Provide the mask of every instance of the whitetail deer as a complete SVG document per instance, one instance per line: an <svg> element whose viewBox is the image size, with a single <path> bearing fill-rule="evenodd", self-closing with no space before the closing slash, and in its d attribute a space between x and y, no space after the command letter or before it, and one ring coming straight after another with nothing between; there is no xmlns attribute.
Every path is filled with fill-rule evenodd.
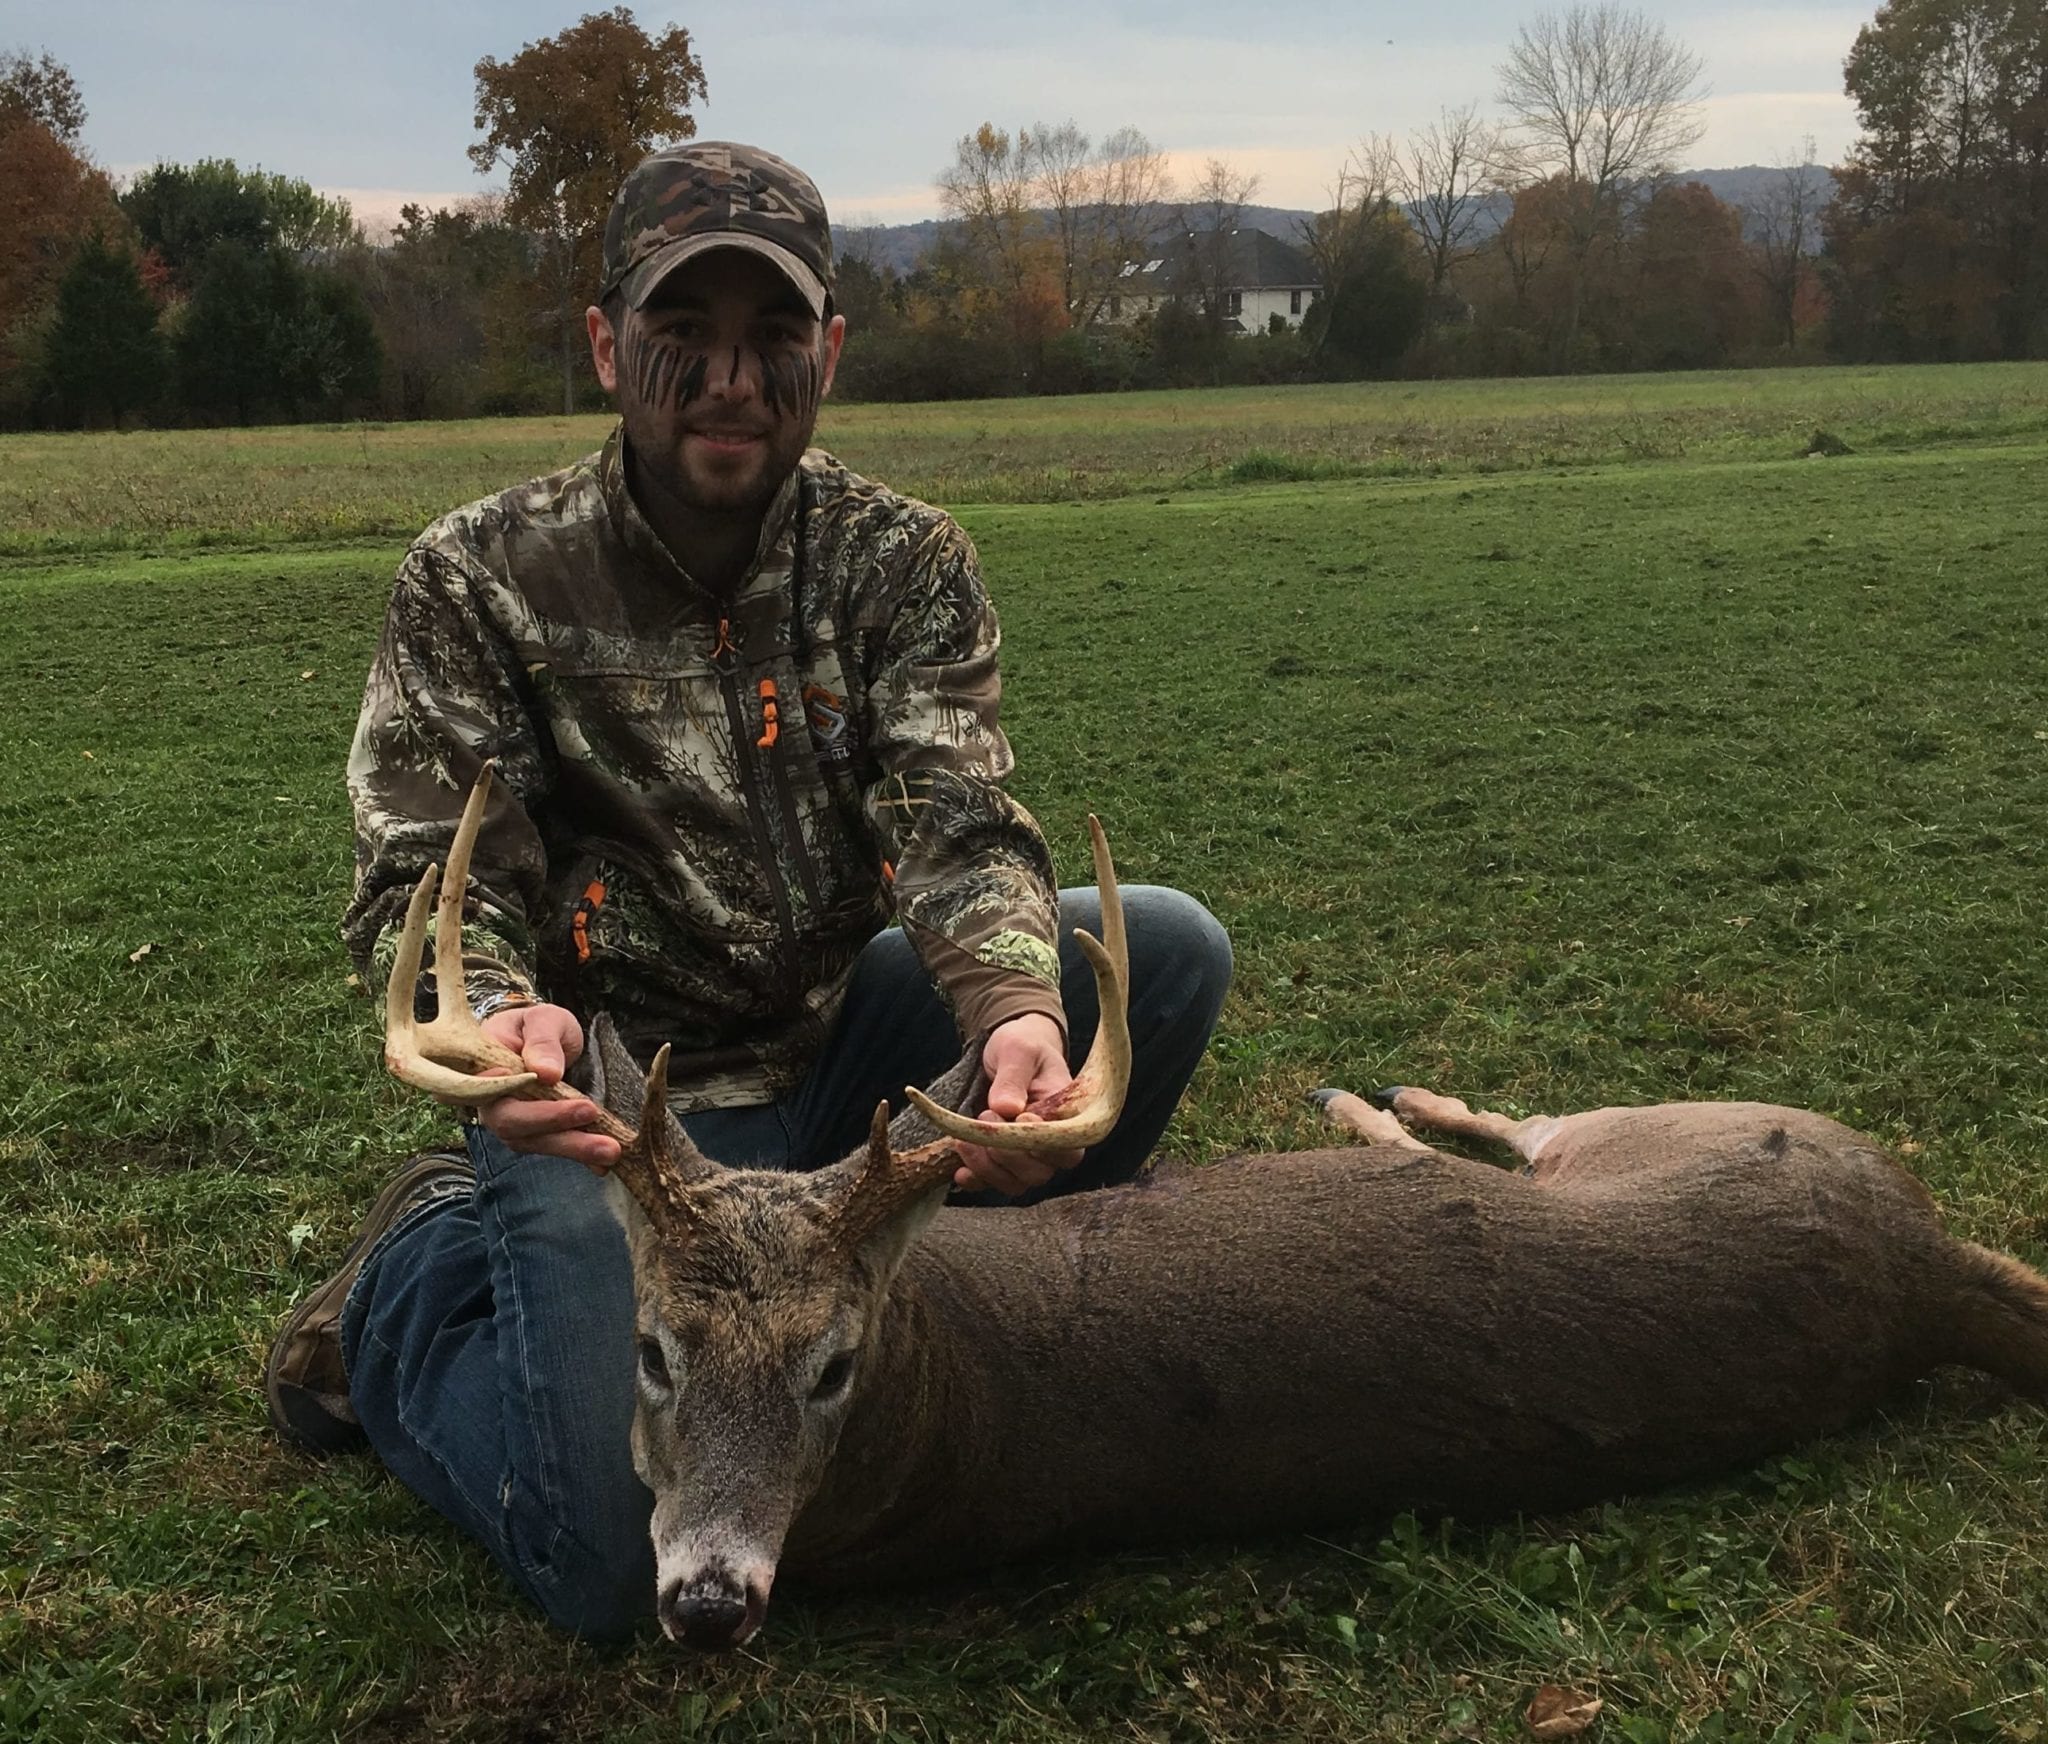
<svg viewBox="0 0 2048 1744"><path fill-rule="evenodd" d="M667 1109L664 1050L644 1078L600 1017L594 1092L625 1149L616 1166L639 1306L634 1464L653 1493L659 1619L670 1637L711 1648L737 1646L759 1626L777 1567L822 1583L869 1583L945 1573L1057 1548L1238 1535L1412 1508L1494 1512L1554 1507L1661 1485L1761 1456L1859 1419L1937 1363L1963 1363L2048 1395L2048 1281L2015 1260L1945 1235L1928 1193L1872 1141L1813 1113L1761 1105L1681 1104L1512 1123L1421 1091L1390 1093L1395 1112L1418 1123L1507 1140L1533 1165L1522 1175L1426 1148L1389 1113L1342 1092L1321 1092L1328 1114L1376 1142L1157 1172L1139 1184L1002 1212L942 1209L954 1141L1063 1148L1095 1141L1114 1123L1128 1061L1121 910L1100 830L1094 831L1106 943L1084 939L1102 991L1103 1027L1065 1118L994 1131L953 1114L979 1086L970 1056L890 1124L878 1109L868 1150L810 1174L721 1170L696 1152ZM434 873L416 891L388 1005L390 1065L406 1080L472 1103L538 1086L476 1073L519 1066L468 1017L460 976L459 912L482 783L451 854L437 934L440 1017L420 1026L411 1005Z"/></svg>

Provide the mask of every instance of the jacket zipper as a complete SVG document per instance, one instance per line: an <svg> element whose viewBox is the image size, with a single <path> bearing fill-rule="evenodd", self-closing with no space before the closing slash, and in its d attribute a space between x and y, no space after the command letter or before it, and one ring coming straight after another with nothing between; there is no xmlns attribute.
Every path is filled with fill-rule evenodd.
<svg viewBox="0 0 2048 1744"><path fill-rule="evenodd" d="M729 637L729 621L720 619L718 642L711 659L719 674L743 796L757 846L770 886L782 939L784 977L794 987L800 979L799 953L795 926L783 872L763 812L751 736L746 727L737 674L737 653Z"/></svg>

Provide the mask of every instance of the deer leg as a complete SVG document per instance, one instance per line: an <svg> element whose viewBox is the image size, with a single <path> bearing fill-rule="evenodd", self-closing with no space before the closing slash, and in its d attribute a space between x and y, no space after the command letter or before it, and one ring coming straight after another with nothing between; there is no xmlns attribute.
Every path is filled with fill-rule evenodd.
<svg viewBox="0 0 2048 1744"><path fill-rule="evenodd" d="M1388 1110L1401 1121L1431 1131L1455 1134L1506 1145L1532 1166L1566 1123L1553 1116L1534 1116L1517 1121L1495 1114L1473 1110L1463 1101L1414 1087L1398 1086L1377 1091L1371 1100L1382 1110Z"/></svg>
<svg viewBox="0 0 2048 1744"><path fill-rule="evenodd" d="M1359 1133L1371 1142L1391 1145L1426 1152L1431 1148L1410 1134L1393 1114L1350 1092L1334 1088L1323 1088L1310 1092L1310 1099L1320 1105L1325 1118L1333 1124Z"/></svg>

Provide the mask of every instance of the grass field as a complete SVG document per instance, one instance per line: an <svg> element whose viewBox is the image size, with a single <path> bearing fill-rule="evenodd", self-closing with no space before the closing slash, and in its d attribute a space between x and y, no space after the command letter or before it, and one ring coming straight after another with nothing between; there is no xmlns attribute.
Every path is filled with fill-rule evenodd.
<svg viewBox="0 0 2048 1744"><path fill-rule="evenodd" d="M1697 1488L1564 1517L1499 1523L1371 1522L1329 1536L1030 1568L959 1588L826 1605L780 1595L764 1636L730 1661L586 1649L550 1636L476 1553L361 1458L309 1465L268 1437L257 1377L275 1323L336 1258L391 1157L447 1131L436 1111L381 1080L373 1024L335 936L350 863L340 764L401 537L442 507L589 447L597 426L557 423L0 441L1 1054L16 1063L0 1096L0 1739L1279 1739L1514 1739L1538 1683L1574 1683L1606 1700L1594 1740L2037 1739L2048 1727L2048 1420L1971 1377L1943 1376L1870 1428ZM1124 876L1193 890L1231 927L1240 969L1222 1029L1169 1142L1185 1158L1319 1139L1301 1094L1316 1083L1430 1083L1514 1112L1697 1094L1816 1106L1898 1144L1969 1236L2048 1262L2048 954L2048 367L1249 392L841 412L827 434L847 461L957 506L1003 605L1017 785L1078 880L1085 812L1105 815ZM1801 459L1816 426L1857 452Z"/></svg>

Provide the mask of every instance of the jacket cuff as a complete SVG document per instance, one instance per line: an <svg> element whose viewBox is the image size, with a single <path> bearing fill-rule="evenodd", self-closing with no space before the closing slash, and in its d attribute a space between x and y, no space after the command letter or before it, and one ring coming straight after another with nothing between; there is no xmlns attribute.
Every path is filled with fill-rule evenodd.
<svg viewBox="0 0 2048 1744"><path fill-rule="evenodd" d="M904 929L951 1009L964 1041L978 1042L1003 1023L1032 1012L1048 1016L1056 1023L1064 1039L1070 1031L1058 987L1020 970L984 962L948 938L907 920Z"/></svg>

